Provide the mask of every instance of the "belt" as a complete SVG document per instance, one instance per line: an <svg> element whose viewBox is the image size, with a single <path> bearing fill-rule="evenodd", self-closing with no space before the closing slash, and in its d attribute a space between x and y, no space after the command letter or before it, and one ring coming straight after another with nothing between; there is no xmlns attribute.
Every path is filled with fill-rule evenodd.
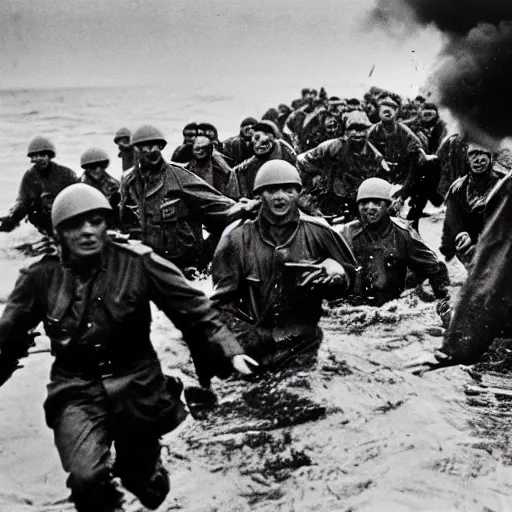
<svg viewBox="0 0 512 512"><path fill-rule="evenodd" d="M56 366L69 373L74 373L83 374L99 378L106 378L123 373L127 370L139 365L142 360L147 359L151 352L147 350L143 351L124 351L121 356L117 353L115 358L104 346L98 344L87 348L87 350L77 350L73 353L61 354L57 355L55 361Z"/></svg>

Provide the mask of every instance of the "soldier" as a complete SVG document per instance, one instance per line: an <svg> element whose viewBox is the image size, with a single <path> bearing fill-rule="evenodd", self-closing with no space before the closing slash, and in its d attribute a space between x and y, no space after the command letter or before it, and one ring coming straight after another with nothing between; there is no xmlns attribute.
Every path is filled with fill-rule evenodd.
<svg viewBox="0 0 512 512"><path fill-rule="evenodd" d="M16 202L7 215L1 220L0 231L11 232L26 217L44 236L51 236L53 232L51 224L51 208L56 195L67 186L78 182L78 177L71 169L55 163L53 159L56 155L55 145L45 137L36 137L29 143L27 155L30 159L33 166L25 172L20 185Z"/></svg>
<svg viewBox="0 0 512 512"><path fill-rule="evenodd" d="M271 160L262 165L256 176L253 193L261 197L261 208L257 219L235 224L224 232L217 248L212 265L214 292L212 299L225 313L246 353L257 361L264 368L275 367L301 354L316 352L322 338L318 323L322 313L322 299L342 296L355 285L355 261L345 242L327 225L313 218L301 216L298 209L298 200L302 184L298 172L290 163L280 160Z"/></svg>
<svg viewBox="0 0 512 512"><path fill-rule="evenodd" d="M248 117L241 121L239 134L233 137L228 138L222 143L225 156L231 167L235 166L252 157L254 154L252 146L252 136L254 131L254 127L257 123L256 119L252 117Z"/></svg>
<svg viewBox="0 0 512 512"><path fill-rule="evenodd" d="M295 165L296 161L296 154L289 144L283 140L278 138L278 128L270 121L267 120L258 122L253 128L254 132L252 138L252 143L254 156L238 165L233 169L235 173L239 188L240 193L242 197L252 197L254 180L258 171L265 162L276 159L283 160Z"/></svg>
<svg viewBox="0 0 512 512"><path fill-rule="evenodd" d="M131 144L131 133L129 129L125 127L119 129L116 133L114 137L114 142L118 147L119 151L118 156L122 162L122 170L125 171L132 168L135 164L135 152Z"/></svg>
<svg viewBox="0 0 512 512"><path fill-rule="evenodd" d="M107 236L107 222L112 209L105 197L97 190L85 184L74 184L57 195L51 214L59 253L46 256L22 272L8 300L0 321L0 349L2 359L20 350L18 345L30 329L43 322L55 357L44 407L48 426L54 431L54 439L64 469L69 475L67 482L77 512L114 512L122 510L118 493L111 482L113 474L120 478L125 488L137 496L145 508L156 509L162 503L170 488L168 474L161 462L159 437L172 430L183 421L187 413L179 397L183 388L179 379L164 377L159 360L150 340L150 301L155 302L181 331L192 353L201 384L207 386L214 375L226 377L233 368L243 373L251 373L239 344L221 323L207 298L198 290L190 286L176 267L153 253L149 247L111 242ZM110 451L112 443L116 451L115 465L111 468Z"/></svg>
<svg viewBox="0 0 512 512"><path fill-rule="evenodd" d="M198 127L196 123L189 123L185 125L182 131L183 139L183 143L175 149L171 158L171 162L185 163L189 162L192 157L192 148L194 140L198 133Z"/></svg>
<svg viewBox="0 0 512 512"><path fill-rule="evenodd" d="M450 261L455 255L467 269L471 264L472 258L478 238L484 226L484 217L487 198L503 175L493 170L491 152L485 148L473 143L467 143L467 157L469 169L468 174L455 180L448 192L446 198L446 214L444 220L440 252Z"/></svg>
<svg viewBox="0 0 512 512"><path fill-rule="evenodd" d="M405 201L410 196L412 204L407 218L413 221L413 225L417 230L425 203L420 182L424 165L435 160L436 156L427 154L421 141L405 124L397 120L399 105L395 100L388 96L379 101L379 122L370 128L368 138L382 154L390 166L392 171L389 176L391 183L401 185L401 189L394 194Z"/></svg>
<svg viewBox="0 0 512 512"><path fill-rule="evenodd" d="M316 205L322 215L344 216L347 221L357 216L356 196L359 185L367 178L374 176L387 175L388 169L382 155L368 139L368 130L371 124L365 114L361 112L353 112L346 116L346 137L340 137L326 141L315 148L299 156L297 165L304 181L305 189L303 203Z"/></svg>
<svg viewBox="0 0 512 512"><path fill-rule="evenodd" d="M212 235L220 236L224 228L238 217L246 206L253 207L255 202L237 203L221 194L192 172L175 163L166 163L160 153L167 143L162 133L152 126L142 126L133 133L133 143L138 155L138 166L123 178L121 185L121 198L120 213L122 225L135 236L139 237L157 253L175 264L182 269L190 268L205 269L208 263L209 249L205 250L202 229L203 224ZM133 224L133 214L137 220Z"/></svg>
<svg viewBox="0 0 512 512"><path fill-rule="evenodd" d="M90 148L81 155L81 166L84 171L79 182L92 186L102 192L108 200L113 210L112 219L113 225L119 225L120 182L108 173L106 170L109 165L110 161L107 153L101 149L95 148Z"/></svg>
<svg viewBox="0 0 512 512"><path fill-rule="evenodd" d="M425 243L414 229L404 220L389 216L388 209L391 203L391 185L383 179L374 177L366 180L359 187L357 198L360 219L335 228L348 242L362 268L361 289L357 291L363 302L378 306L399 297L405 288L407 269L411 270L416 274L429 280L435 295L438 300L437 311L446 319L450 309L448 287L450 283L446 266Z"/></svg>

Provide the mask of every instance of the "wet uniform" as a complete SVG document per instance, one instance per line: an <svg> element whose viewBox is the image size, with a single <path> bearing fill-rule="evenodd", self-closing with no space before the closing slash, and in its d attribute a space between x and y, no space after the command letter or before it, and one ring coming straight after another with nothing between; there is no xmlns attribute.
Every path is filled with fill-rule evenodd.
<svg viewBox="0 0 512 512"><path fill-rule="evenodd" d="M14 229L25 216L42 233L46 235L52 235L51 218L50 214L53 201L59 192L70 185L78 182L78 176L70 169L50 161L47 168L41 171L34 166L25 172L20 185L16 202L2 222L0 229L7 231Z"/></svg>
<svg viewBox="0 0 512 512"><path fill-rule="evenodd" d="M475 178L471 173L456 180L450 188L445 199L446 205L446 213L443 228L440 252L449 260L455 256L456 252L455 237L462 232L467 232L470 236L471 240L475 245L483 228L486 200L491 191L503 176L491 170L483 176Z"/></svg>
<svg viewBox="0 0 512 512"><path fill-rule="evenodd" d="M511 317L512 293L512 281L510 277L510 269L512 249L512 238L509 234L512 216L512 175L508 174L487 198L485 224L477 245L471 270L459 293L457 305L443 344L442 351L451 356L456 363L475 364L489 347L495 338L502 336L509 338L512 333Z"/></svg>
<svg viewBox="0 0 512 512"><path fill-rule="evenodd" d="M238 135L226 139L223 143L223 151L226 158L232 167L240 164L244 161L254 156L251 141L246 141L242 136Z"/></svg>
<svg viewBox="0 0 512 512"><path fill-rule="evenodd" d="M388 163L397 164L389 177L389 181L403 185L403 189L404 198L408 197L408 193L419 177L416 167L417 167L419 155L419 150L423 148L421 141L405 124L398 122L395 125L394 130L389 133L385 130L381 121L370 128L368 134L368 139L384 157Z"/></svg>
<svg viewBox="0 0 512 512"><path fill-rule="evenodd" d="M103 512L99 505L107 500L110 477L109 450L113 441L116 448L116 463L114 471L123 481L123 485L149 507L156 508L169 490L167 474L160 463L159 437L179 424L186 415L179 397L180 389L170 389L150 340L150 301L154 302L182 332L193 356L199 378L205 384L213 375L226 376L229 372L231 357L242 352L237 342L221 323L207 298L202 293L190 286L176 267L153 253L148 247L108 242L104 252L94 268L82 269L63 265L57 256L48 256L22 271L0 320L0 350L7 354L41 320L50 339L54 357L45 409L47 424L54 430L55 442L65 471L70 473L68 483L78 512Z"/></svg>
<svg viewBox="0 0 512 512"><path fill-rule="evenodd" d="M192 160L184 167L199 177L222 194L228 197L235 198L239 197L238 189L236 185L236 181L232 170L221 155L217 153L217 155L212 155L203 166L195 159Z"/></svg>
<svg viewBox="0 0 512 512"><path fill-rule="evenodd" d="M448 296L449 277L446 266L425 243L414 229L410 228L408 222L395 218L390 218L387 227L380 233L376 233L364 227L360 220L356 220L336 228L346 239L354 253L357 261L362 267L361 289L356 292L368 303L379 306L388 301L398 298L405 288L407 268L422 277L429 279L436 298L444 298Z"/></svg>
<svg viewBox="0 0 512 512"><path fill-rule="evenodd" d="M229 216L229 210L234 205L234 201L224 196L190 171L178 165L162 163L161 169L144 172L138 167L123 177L121 184L121 203L120 207L121 225L129 218L130 225L124 228L141 238L143 242L153 248L156 252L181 268L192 266L203 268L209 262L203 245L202 224L212 234L220 235L225 227L235 219Z"/></svg>
<svg viewBox="0 0 512 512"><path fill-rule="evenodd" d="M321 212L326 215L340 215L347 214L352 218L357 215L357 208L355 200L359 186L365 179L376 176L386 178L386 173L382 166L383 155L373 145L367 141L360 152L355 152L348 141L341 139L332 139L305 153L299 155L297 166L302 176L305 193L311 195Z"/></svg>
<svg viewBox="0 0 512 512"><path fill-rule="evenodd" d="M112 176L106 172L103 173L102 177L98 180L87 171L89 170L84 170L79 182L90 185L97 189L105 195L114 211L114 216L117 221L118 218L118 210L120 199L120 182Z"/></svg>
<svg viewBox="0 0 512 512"><path fill-rule="evenodd" d="M252 193L255 176L262 165L269 160L273 160L277 159L284 160L294 165L296 165L297 157L290 145L279 139L275 141L275 145L270 154L261 158L255 155L234 168L233 170L235 173L241 197L252 197Z"/></svg>
<svg viewBox="0 0 512 512"><path fill-rule="evenodd" d="M304 348L317 347L321 340L321 332L317 326L322 313L322 299L326 297L328 291L309 292L296 286L304 270L286 267L284 262L301 262L318 263L327 258L332 258L343 266L353 287L355 280L355 259L344 241L329 227L312 218L299 218L287 228L287 242L280 244L271 236L269 224L260 213L258 219L229 227L221 238L212 265L212 277L214 285L213 301L220 307L229 309L231 318L239 318L240 322L231 323L246 353L260 361L264 366L273 364Z"/></svg>

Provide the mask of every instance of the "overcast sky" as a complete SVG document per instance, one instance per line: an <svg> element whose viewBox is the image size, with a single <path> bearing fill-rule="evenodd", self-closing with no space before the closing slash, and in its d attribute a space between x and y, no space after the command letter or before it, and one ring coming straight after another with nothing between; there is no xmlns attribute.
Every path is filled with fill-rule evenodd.
<svg viewBox="0 0 512 512"><path fill-rule="evenodd" d="M397 40L365 26L365 18L374 0L25 0L3 0L0 4L0 68L3 88L115 85L177 84L186 89L207 90L212 88L212 83L228 92L236 92L249 86L270 87L276 80L307 84L334 86L348 80L367 81L370 70L375 63L373 79L376 85L401 87L402 91L410 85L423 82L440 46L439 38L432 32L418 31L413 39Z"/></svg>

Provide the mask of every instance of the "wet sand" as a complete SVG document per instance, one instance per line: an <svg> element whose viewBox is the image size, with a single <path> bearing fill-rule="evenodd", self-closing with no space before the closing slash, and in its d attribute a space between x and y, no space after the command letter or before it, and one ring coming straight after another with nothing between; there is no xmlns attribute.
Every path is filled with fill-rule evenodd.
<svg viewBox="0 0 512 512"><path fill-rule="evenodd" d="M403 370L403 364L424 354L441 343L442 329L427 285L423 292L407 291L405 296L379 309L337 307L329 309L322 323L325 336L315 367L309 371L285 369L270 378L241 381L214 382L220 403L215 410L190 417L179 429L163 438L163 455L172 477L172 491L159 511L222 512L277 511L512 511L512 452L509 441L511 423L512 385L503 373L455 367L415 376ZM42 406L50 361L49 354L35 354L23 361L24 366L0 390L0 510L8 512L29 511L70 511L74 508L66 503L65 477L53 446L51 432L44 426ZM176 331L159 311L155 313L153 338L167 372L182 376L187 383L193 383L190 361ZM438 217L421 220L420 233L437 247L441 224ZM465 275L459 263L449 265L455 295ZM132 512L144 510L127 494L126 510ZM37 347L45 347L45 338L40 338ZM499 389L484 388L482 383Z"/></svg>

